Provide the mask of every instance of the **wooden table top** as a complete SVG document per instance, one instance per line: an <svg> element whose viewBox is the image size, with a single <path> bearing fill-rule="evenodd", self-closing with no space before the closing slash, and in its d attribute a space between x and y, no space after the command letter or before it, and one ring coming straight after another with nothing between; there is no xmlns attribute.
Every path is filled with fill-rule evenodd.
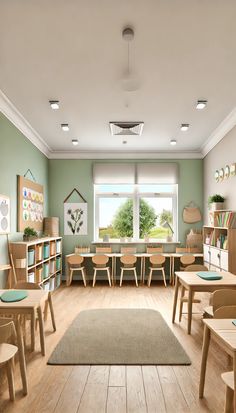
<svg viewBox="0 0 236 413"><path fill-rule="evenodd" d="M196 273L197 272L191 272L183 271L181 272L175 272L176 276L180 279L179 280L184 282L184 284L191 286L218 286L218 285L222 287L223 286L229 287L230 286L235 286L236 288L236 275L233 274L229 272L218 272L218 274L222 276L222 279L218 280L205 280L199 277Z"/></svg>
<svg viewBox="0 0 236 413"><path fill-rule="evenodd" d="M20 301L8 303L2 302L0 299L0 310L4 309L8 309L8 310L12 308L17 309L32 308L36 308L42 303L46 300L48 299L48 291L40 290L26 290L28 294L28 296L24 299ZM0 290L0 296L5 292L10 290L4 289L6 290Z"/></svg>
<svg viewBox="0 0 236 413"><path fill-rule="evenodd" d="M92 253L86 253L74 254L74 253L66 255L66 257L69 257L73 255L79 255L85 257L92 257L96 255L105 255L109 257L120 257L124 255L134 255L137 257L150 257L154 255L162 255L166 257L174 257L179 258L183 256L184 255L192 255L195 257L203 257L203 253L165 253L167 252L149 253L142 252L134 253L121 253L117 252L111 253L98 253L94 252Z"/></svg>
<svg viewBox="0 0 236 413"><path fill-rule="evenodd" d="M224 341L224 342L232 351L236 351L236 326L232 323L233 319L203 319L204 325L205 323L214 335L215 335Z"/></svg>

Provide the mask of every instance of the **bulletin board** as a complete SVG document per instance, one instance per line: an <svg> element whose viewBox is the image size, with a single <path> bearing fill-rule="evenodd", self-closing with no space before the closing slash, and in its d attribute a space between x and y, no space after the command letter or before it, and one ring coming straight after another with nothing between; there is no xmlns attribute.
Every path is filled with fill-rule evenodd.
<svg viewBox="0 0 236 413"><path fill-rule="evenodd" d="M43 219L44 203L44 199L43 186L24 177L17 175L18 199L18 231L22 232L27 227L31 227L38 231L43 231Z"/></svg>

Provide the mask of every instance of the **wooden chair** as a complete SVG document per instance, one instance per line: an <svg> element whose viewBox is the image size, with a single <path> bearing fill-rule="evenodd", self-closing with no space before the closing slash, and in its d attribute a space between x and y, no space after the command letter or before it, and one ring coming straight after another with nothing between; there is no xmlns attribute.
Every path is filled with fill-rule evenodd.
<svg viewBox="0 0 236 413"><path fill-rule="evenodd" d="M13 373L14 361L14 357L19 348L14 345L9 343L9 341L16 343L16 332L14 322L11 320L4 319L0 319L0 366L6 366L9 390L10 400L13 401L15 400L15 395L14 378Z"/></svg>
<svg viewBox="0 0 236 413"><path fill-rule="evenodd" d="M188 249L190 253L202 253L202 248L200 247L189 247Z"/></svg>
<svg viewBox="0 0 236 413"><path fill-rule="evenodd" d="M185 295L185 289L183 285L181 288L180 300L179 315L179 321L181 322L183 310L183 304L186 302L188 302L188 296ZM207 267L203 265L199 264L193 264L185 267L185 271L193 272L204 271L208 271ZM193 298L192 302L195 303L199 303L202 301L199 299L194 298L194 294L193 297Z"/></svg>
<svg viewBox="0 0 236 413"><path fill-rule="evenodd" d="M215 314L218 309L222 307L232 306L236 306L236 290L226 289L222 289L220 290L216 290L211 296L210 301L210 305L204 309L204 313L203 317L206 318L215 318Z"/></svg>
<svg viewBox="0 0 236 413"><path fill-rule="evenodd" d="M136 248L134 247L121 247L121 254L135 254L136 252Z"/></svg>
<svg viewBox="0 0 236 413"><path fill-rule="evenodd" d="M154 255L149 258L151 265L149 268L150 270L148 278L148 286L149 288L152 280L152 275L153 271L160 271L162 272L165 288L166 286L166 279L164 265L166 258L162 255Z"/></svg>
<svg viewBox="0 0 236 413"><path fill-rule="evenodd" d="M109 257L105 255L96 255L92 257L92 261L95 265L94 269L93 282L93 288L95 285L96 281L97 271L106 271L107 273L107 275L110 288L111 286L111 279L110 270L109 266L106 266L109 260Z"/></svg>
<svg viewBox="0 0 236 413"><path fill-rule="evenodd" d="M186 267L190 265L194 264L195 260L195 257L194 256L189 254L190 255L184 255L181 257L180 258L180 271L185 271Z"/></svg>
<svg viewBox="0 0 236 413"><path fill-rule="evenodd" d="M226 395L225 402L224 413L232 413L233 411L234 390L234 372L232 371L228 372L226 372L222 374L221 373L221 377L226 386Z"/></svg>
<svg viewBox="0 0 236 413"><path fill-rule="evenodd" d="M184 247L176 247L176 253L181 253L179 254L184 253L188 253L188 248Z"/></svg>
<svg viewBox="0 0 236 413"><path fill-rule="evenodd" d="M137 273L136 270L135 264L138 258L133 255L123 255L125 256L121 256L120 260L123 265L121 268L120 284L120 288L122 286L123 278L124 271L133 271L135 280L136 287L138 287Z"/></svg>
<svg viewBox="0 0 236 413"><path fill-rule="evenodd" d="M67 280L67 286L71 285L72 280L74 271L81 271L82 279L83 279L84 287L86 287L86 278L85 267L80 265L83 263L84 259L85 258L79 255L73 255L68 257L67 261L69 268L69 280Z"/></svg>
<svg viewBox="0 0 236 413"><path fill-rule="evenodd" d="M146 251L148 255L149 254L152 254L163 253L163 247L147 247Z"/></svg>
<svg viewBox="0 0 236 413"><path fill-rule="evenodd" d="M110 247L96 247L96 253L100 253L104 254L108 253L112 253L112 248Z"/></svg>

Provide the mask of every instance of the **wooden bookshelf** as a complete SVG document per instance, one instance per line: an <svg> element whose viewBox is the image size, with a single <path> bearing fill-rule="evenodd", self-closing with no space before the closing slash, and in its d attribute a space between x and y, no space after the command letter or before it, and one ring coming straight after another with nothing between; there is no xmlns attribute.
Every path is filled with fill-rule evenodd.
<svg viewBox="0 0 236 413"><path fill-rule="evenodd" d="M35 282L42 286L46 290L52 291L59 287L61 283L62 265L62 237L48 237L46 238L41 238L26 242L10 242L10 251L12 255L16 271L17 281L22 281Z"/></svg>
<svg viewBox="0 0 236 413"><path fill-rule="evenodd" d="M236 214L234 211L226 210L211 211L209 219L211 225L205 226L203 228L203 244L204 264L211 270L215 270L228 271L236 274L236 262L235 258L236 254Z"/></svg>

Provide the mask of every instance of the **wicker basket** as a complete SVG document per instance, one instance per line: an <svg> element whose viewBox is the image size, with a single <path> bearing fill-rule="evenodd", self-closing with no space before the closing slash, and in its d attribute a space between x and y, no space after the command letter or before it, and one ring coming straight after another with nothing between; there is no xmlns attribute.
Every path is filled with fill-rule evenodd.
<svg viewBox="0 0 236 413"><path fill-rule="evenodd" d="M43 228L44 233L48 236L54 237L58 237L59 235L59 217L45 217L44 220L44 230Z"/></svg>

